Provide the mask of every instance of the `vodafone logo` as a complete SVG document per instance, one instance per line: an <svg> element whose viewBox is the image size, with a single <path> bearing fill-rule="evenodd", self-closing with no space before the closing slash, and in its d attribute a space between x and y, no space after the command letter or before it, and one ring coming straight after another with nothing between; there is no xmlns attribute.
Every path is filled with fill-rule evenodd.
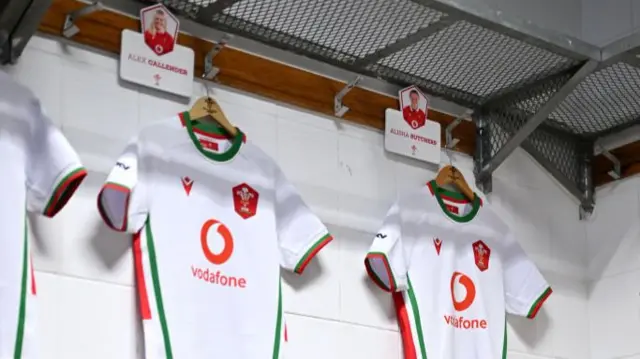
<svg viewBox="0 0 640 359"><path fill-rule="evenodd" d="M450 285L452 301L453 301L454 309L459 312L467 310L473 303L475 299L476 294L476 290L474 282L466 275L462 273L458 272L454 272L453 276L452 276ZM464 295L460 294L455 294L460 292L457 288L456 283L465 288Z"/></svg>
<svg viewBox="0 0 640 359"><path fill-rule="evenodd" d="M444 319L446 324L458 329L468 330L473 329L486 329L488 326L486 319L465 318L457 313L465 311L471 307L475 300L476 296L476 287L474 282L470 277L463 273L457 271L452 274L450 285L450 290L453 306L456 314L445 314Z"/></svg>
<svg viewBox="0 0 640 359"><path fill-rule="evenodd" d="M200 239L202 250L206 259L214 265L219 266L227 262L232 256L234 249L234 240L231 232L226 225L215 219L209 219L202 225L200 233ZM247 279L241 276L228 275L217 268L216 269L196 266L198 265L191 265L191 272L193 277L199 281L223 287L228 287L242 289L246 288L247 284ZM223 245L222 249L217 253L212 250L209 241L221 241Z"/></svg>
<svg viewBox="0 0 640 359"><path fill-rule="evenodd" d="M225 225L214 219L210 219L205 222L202 227L200 236L202 248L205 256L209 262L216 265L220 265L229 260L233 252L234 246L233 238L230 231ZM210 231L214 231L224 240L223 248L220 253L215 253L211 250L208 241Z"/></svg>

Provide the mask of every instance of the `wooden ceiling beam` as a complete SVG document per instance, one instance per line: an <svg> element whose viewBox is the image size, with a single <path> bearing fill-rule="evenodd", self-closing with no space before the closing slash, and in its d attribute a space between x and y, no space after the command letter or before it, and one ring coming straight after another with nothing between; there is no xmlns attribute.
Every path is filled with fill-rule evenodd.
<svg viewBox="0 0 640 359"><path fill-rule="evenodd" d="M284 64L225 46L214 59L214 65L220 69L215 82L227 86L326 115L333 116L333 97L346 85L341 82ZM76 19L76 25L82 30L70 40L75 42L116 54L120 52L121 31L125 29L139 31L139 20L110 10L104 10ZM387 108L398 108L397 98L356 87L344 97L343 103L351 109L343 116L344 120L382 130L384 129L384 113ZM65 15L72 11L83 7L87 4L74 0L54 0L38 30L49 35L61 36ZM182 33L178 37L178 44L194 49L195 55L195 75L200 76L203 72L205 55L212 47L212 42ZM475 125L470 121L464 121L453 130L453 136L461 140L453 150L472 155L475 149ZM454 116L430 109L429 118L440 123L442 127L442 143L444 143L445 127L454 120Z"/></svg>

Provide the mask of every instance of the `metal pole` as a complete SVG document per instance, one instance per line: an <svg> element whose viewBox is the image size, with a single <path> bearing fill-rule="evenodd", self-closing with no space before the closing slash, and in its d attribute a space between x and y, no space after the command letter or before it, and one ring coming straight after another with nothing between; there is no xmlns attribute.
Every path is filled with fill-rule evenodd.
<svg viewBox="0 0 640 359"><path fill-rule="evenodd" d="M492 180L491 175L481 179L479 175L478 175L487 161L491 158L491 132L490 126L486 118L486 115L481 112L476 112L471 115L476 126L476 145L474 157L474 172L476 179L476 185L483 193L487 194L492 191Z"/></svg>
<svg viewBox="0 0 640 359"><path fill-rule="evenodd" d="M587 219L593 212L595 205L595 200L594 196L595 192L595 188L593 178L593 173L592 164L594 148L594 143L590 142L583 145L581 149L582 155L581 174L582 196L579 211L579 220Z"/></svg>

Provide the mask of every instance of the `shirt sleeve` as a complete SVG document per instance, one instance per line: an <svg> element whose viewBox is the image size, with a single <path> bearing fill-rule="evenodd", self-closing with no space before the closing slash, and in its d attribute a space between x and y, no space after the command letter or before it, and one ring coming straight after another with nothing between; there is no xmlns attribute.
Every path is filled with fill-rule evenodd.
<svg viewBox="0 0 640 359"><path fill-rule="evenodd" d="M553 291L535 265L526 255L524 251L515 239L514 234L509 234L504 242L504 247L501 253L503 257L504 285L506 309L509 313L526 317L532 319L536 316L543 304Z"/></svg>
<svg viewBox="0 0 640 359"><path fill-rule="evenodd" d="M116 162L98 196L98 209L105 224L116 231L135 233L139 231L145 223L148 213L148 207L146 197L146 177L141 159L141 144L135 139L130 142Z"/></svg>
<svg viewBox="0 0 640 359"><path fill-rule="evenodd" d="M407 290L407 276L408 268L403 245L399 204L397 202L392 205L387 214L382 227L376 235L365 259L365 267L368 274L372 281L385 291L393 292Z"/></svg>
<svg viewBox="0 0 640 359"><path fill-rule="evenodd" d="M276 175L276 187L275 210L278 240L281 254L281 264L284 269L292 270L300 275L315 255L333 239L326 227L304 202L295 187L285 177L279 168Z"/></svg>
<svg viewBox="0 0 640 359"><path fill-rule="evenodd" d="M26 141L27 151L26 181L27 195L27 209L31 212L40 213L48 217L54 217L67 203L87 175L87 171L82 165L78 155L61 132L44 113L38 101L34 99L29 105L29 129Z"/></svg>

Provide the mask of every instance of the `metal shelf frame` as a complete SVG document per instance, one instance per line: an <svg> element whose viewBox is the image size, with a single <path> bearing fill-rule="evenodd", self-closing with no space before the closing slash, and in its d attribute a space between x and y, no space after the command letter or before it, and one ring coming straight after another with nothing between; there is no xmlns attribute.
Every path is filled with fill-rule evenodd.
<svg viewBox="0 0 640 359"><path fill-rule="evenodd" d="M484 192L491 192L491 175L519 145L542 165L570 193L580 201L580 216L588 215L594 208L594 188L591 164L598 139L624 130L640 123L640 34L634 34L601 48L506 15L479 2L470 3L462 0L351 0L339 1L305 0L163 0L158 1L108 0L104 4L116 4L121 8L131 8L130 3L161 3L190 22L203 26L202 31L215 31L233 34L241 39L284 51L304 63L314 62L315 72L349 73L347 83L357 75L364 77L358 86L372 85L389 89L415 84L434 97L434 102L457 108L455 116L470 109L477 128L477 147L474 159L477 184Z"/></svg>
<svg viewBox="0 0 640 359"><path fill-rule="evenodd" d="M16 60L20 57L32 35L35 33L42 18L51 4L52 0L33 0L29 1L17 0L0 1L0 65L14 64Z"/></svg>

